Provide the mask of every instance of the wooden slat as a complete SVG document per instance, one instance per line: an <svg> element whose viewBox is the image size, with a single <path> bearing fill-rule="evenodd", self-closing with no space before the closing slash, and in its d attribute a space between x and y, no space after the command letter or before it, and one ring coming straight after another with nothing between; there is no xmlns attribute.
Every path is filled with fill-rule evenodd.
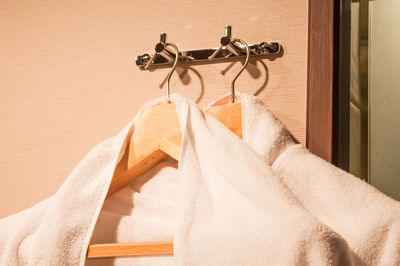
<svg viewBox="0 0 400 266"><path fill-rule="evenodd" d="M328 161L332 162L333 128L333 71L334 67L333 63L334 41L333 43L334 31L334 0L309 0L309 31L308 60L307 102L307 125L306 144L310 151Z"/></svg>
<svg viewBox="0 0 400 266"><path fill-rule="evenodd" d="M219 120L219 121L227 127L238 136L242 139L242 104L240 103L231 103L233 104L228 104L212 106L208 108L205 112Z"/></svg>
<svg viewBox="0 0 400 266"><path fill-rule="evenodd" d="M144 242L142 243L120 243L98 244L90 245L88 251L87 258L96 258L109 257L122 256L157 255L173 255L173 243L169 242Z"/></svg>

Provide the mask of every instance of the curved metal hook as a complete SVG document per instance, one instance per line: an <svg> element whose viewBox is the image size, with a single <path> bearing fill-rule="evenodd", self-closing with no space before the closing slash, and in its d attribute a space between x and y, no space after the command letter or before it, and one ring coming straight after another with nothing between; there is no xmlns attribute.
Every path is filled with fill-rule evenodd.
<svg viewBox="0 0 400 266"><path fill-rule="evenodd" d="M166 43L165 46L172 46L175 50L176 54L175 56L175 60L172 68L168 74L167 79L167 92L166 90L167 102L169 105L170 101L170 80L172 75L175 70L176 67L179 60L179 51L176 45L172 43Z"/></svg>
<svg viewBox="0 0 400 266"><path fill-rule="evenodd" d="M245 69L247 66L249 62L250 53L248 44L242 40L240 39L233 39L232 43L233 42L239 42L243 44L245 46L247 55L246 58L246 60L243 67L242 68L234 78L232 81L231 86L231 103L234 103L235 101L235 82L240 75Z"/></svg>

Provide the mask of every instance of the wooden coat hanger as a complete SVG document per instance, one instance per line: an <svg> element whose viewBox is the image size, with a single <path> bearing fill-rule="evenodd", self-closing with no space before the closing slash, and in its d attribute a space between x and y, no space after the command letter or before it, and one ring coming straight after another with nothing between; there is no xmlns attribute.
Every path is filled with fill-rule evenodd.
<svg viewBox="0 0 400 266"><path fill-rule="evenodd" d="M179 161L179 156L182 134L176 111L176 105L170 103L170 78L176 67L179 57L179 52L177 47L172 43L165 43L165 46L172 46L176 51L175 61L173 66L167 77L167 104L150 106L144 109L130 139L129 151L123 158L116 169L107 195L109 197L157 164L168 156L169 156ZM141 243L117 243L95 244L89 246L87 257L94 258L124 256L151 255L173 255L173 242L143 242ZM208 108L206 112L216 118L241 138L242 136L242 108L240 103L235 103L235 91L234 84L237 78L247 66L249 59L249 47L245 42L239 39L235 39L232 41L238 41L245 45L247 54L246 60L244 66L232 81L232 88L231 103Z"/></svg>

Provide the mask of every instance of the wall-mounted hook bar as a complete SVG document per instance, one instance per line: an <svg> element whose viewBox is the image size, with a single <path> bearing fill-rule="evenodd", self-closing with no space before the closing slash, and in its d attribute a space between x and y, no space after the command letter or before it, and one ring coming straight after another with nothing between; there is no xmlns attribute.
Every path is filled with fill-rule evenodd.
<svg viewBox="0 0 400 266"><path fill-rule="evenodd" d="M189 50L180 52L178 64L181 65L190 65L212 63L216 63L226 61L242 60L247 56L243 45L238 45L232 42L232 30L231 26L226 26L224 35L220 41L220 47L216 48L203 49L199 50ZM136 64L142 69L165 67L172 66L176 55L165 47L166 39L166 34L161 32L160 41L155 48L155 53L151 56L148 54L139 55L136 59ZM250 44L249 47L251 53L250 58L280 57L282 49L280 44L276 42L262 42L259 44Z"/></svg>

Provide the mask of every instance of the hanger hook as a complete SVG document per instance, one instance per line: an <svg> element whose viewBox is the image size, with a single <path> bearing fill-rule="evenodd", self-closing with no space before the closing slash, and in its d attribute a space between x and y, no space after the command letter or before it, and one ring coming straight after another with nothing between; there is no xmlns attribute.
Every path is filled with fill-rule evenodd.
<svg viewBox="0 0 400 266"><path fill-rule="evenodd" d="M168 42L168 43L165 44L165 46L172 46L174 49L176 54L175 56L175 60L172 68L168 74L167 79L167 92L166 90L167 102L169 105L170 101L170 80L172 75L175 70L176 67L179 60L179 51L176 45Z"/></svg>
<svg viewBox="0 0 400 266"><path fill-rule="evenodd" d="M233 42L239 42L243 44L245 46L246 50L246 60L243 67L242 68L234 78L232 81L231 86L231 103L234 103L235 101L235 82L240 75L245 69L247 66L249 61L250 53L248 44L244 41L240 39L233 39L232 43Z"/></svg>

